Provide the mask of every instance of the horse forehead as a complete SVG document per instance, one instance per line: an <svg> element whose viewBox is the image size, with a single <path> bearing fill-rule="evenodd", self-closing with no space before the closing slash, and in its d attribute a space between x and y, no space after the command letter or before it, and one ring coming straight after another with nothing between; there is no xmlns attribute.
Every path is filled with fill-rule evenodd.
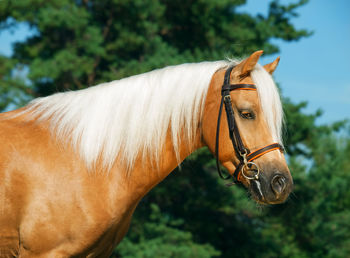
<svg viewBox="0 0 350 258"><path fill-rule="evenodd" d="M260 110L260 102L258 96L249 92L245 92L241 91L242 92L236 92L232 94L232 99L235 104L236 104L237 108L241 109L245 109Z"/></svg>

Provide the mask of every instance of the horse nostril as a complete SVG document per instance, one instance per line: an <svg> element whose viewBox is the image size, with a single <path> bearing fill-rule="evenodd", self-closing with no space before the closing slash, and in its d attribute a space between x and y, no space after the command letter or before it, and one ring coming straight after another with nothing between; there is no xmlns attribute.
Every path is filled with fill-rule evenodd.
<svg viewBox="0 0 350 258"><path fill-rule="evenodd" d="M271 183L272 190L274 191L277 196L279 196L284 190L286 186L285 180L286 181L285 177L284 177L280 175L277 175L273 177Z"/></svg>

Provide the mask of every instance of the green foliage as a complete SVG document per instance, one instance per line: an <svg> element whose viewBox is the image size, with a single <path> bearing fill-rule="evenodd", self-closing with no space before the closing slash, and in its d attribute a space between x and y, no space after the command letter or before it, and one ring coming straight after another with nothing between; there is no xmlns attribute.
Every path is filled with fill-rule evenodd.
<svg viewBox="0 0 350 258"><path fill-rule="evenodd" d="M237 12L237 7L244 4L246 0L199 0L195 1L163 0L144 1L140 0L19 0L1 0L0 5L0 30L15 28L19 22L25 22L33 28L34 34L26 40L15 44L13 57L0 56L0 109L4 110L21 105L30 98L47 95L57 91L80 89L102 82L116 79L168 65L188 62L221 59L227 56L243 56L261 48L268 54L277 52L279 47L269 41L274 38L290 41L311 35L308 31L295 29L291 22L297 15L296 9L308 1L302 0L285 6L277 0L271 1L268 16L254 16ZM292 172L295 188L290 200L284 204L268 207L257 206L247 195L246 190L238 186L227 187L217 178L213 156L204 148L192 155L163 182L151 191L141 202L133 218L130 232L115 251L112 257L321 257L348 257L350 253L350 160L350 132L346 121L326 126L319 126L315 123L321 112L306 115L303 111L307 103L294 104L287 98L283 99L286 118L286 143L289 166Z"/></svg>
<svg viewBox="0 0 350 258"><path fill-rule="evenodd" d="M7 70L6 76L11 77L11 71L20 65L28 68L28 76L31 82L28 86L32 90L25 92L30 96L44 96L57 91L80 89L99 83L116 79L173 64L188 62L221 59L229 55L240 56L248 54L259 49L264 49L266 54L275 53L279 48L268 40L272 38L279 38L287 40L296 40L309 34L306 30L296 30L290 22L295 10L302 3L287 7L272 1L268 16L253 17L249 15L236 12L236 7L244 4L246 0L199 0L195 1L163 0L146 1L142 0L52 0L48 1L36 0L2 0L0 4L0 30L15 27L20 21L30 25L35 33L25 41L15 43L14 57L4 61L6 66L12 68ZM13 84L11 91L17 88L21 91L24 86Z"/></svg>
<svg viewBox="0 0 350 258"><path fill-rule="evenodd" d="M349 207L350 190L349 186L350 178L350 165L348 158L350 155L350 134L341 137L330 133L321 135L314 143L312 162L309 169L299 164L304 162L302 157L293 157L290 162L290 167L293 172L295 186L293 202L289 202L279 207L273 207L272 211L278 215L277 219L281 221L288 230L288 236L292 235L299 248L309 257L347 257L350 253L349 247L350 227L350 211Z"/></svg>
<svg viewBox="0 0 350 258"><path fill-rule="evenodd" d="M150 207L151 212L149 216L146 216L147 220L144 224L135 225L134 231L130 232L129 236L124 239L122 245L117 249L121 257L129 258L138 257L150 258L157 257L176 257L180 258L203 257L202 258L219 256L221 254L209 244L198 244L193 242L192 233L177 229L178 226L184 223L182 220L175 220L168 216L164 216L156 204L151 204Z"/></svg>

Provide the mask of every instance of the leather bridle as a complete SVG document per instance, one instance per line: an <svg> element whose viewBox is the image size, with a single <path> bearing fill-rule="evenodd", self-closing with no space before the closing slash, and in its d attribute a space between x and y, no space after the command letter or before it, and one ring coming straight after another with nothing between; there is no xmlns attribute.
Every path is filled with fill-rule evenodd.
<svg viewBox="0 0 350 258"><path fill-rule="evenodd" d="M241 173L247 180L258 180L260 171L258 166L252 161L269 152L276 150L284 151L283 147L278 143L273 143L258 149L252 152L246 147L244 145L236 122L231 100L230 92L236 90L250 90L257 91L255 84L230 84L230 74L234 67L233 65L226 70L223 85L221 91L221 96L222 96L219 110L217 126L215 151L217 168L220 177L225 180L229 179L233 176L233 182L237 183L241 182L240 177ZM229 131L229 135L237 157L240 162L237 166L233 174L225 176L222 173L219 162L219 139L220 123L223 104L225 107Z"/></svg>

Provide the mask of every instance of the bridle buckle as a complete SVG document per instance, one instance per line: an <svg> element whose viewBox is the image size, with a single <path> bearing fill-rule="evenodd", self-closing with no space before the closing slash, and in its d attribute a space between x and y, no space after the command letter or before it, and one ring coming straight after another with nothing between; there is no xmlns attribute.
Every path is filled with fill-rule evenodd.
<svg viewBox="0 0 350 258"><path fill-rule="evenodd" d="M231 102L231 97L228 93L228 95L224 95L223 98L224 98L224 102L229 102L227 101Z"/></svg>

